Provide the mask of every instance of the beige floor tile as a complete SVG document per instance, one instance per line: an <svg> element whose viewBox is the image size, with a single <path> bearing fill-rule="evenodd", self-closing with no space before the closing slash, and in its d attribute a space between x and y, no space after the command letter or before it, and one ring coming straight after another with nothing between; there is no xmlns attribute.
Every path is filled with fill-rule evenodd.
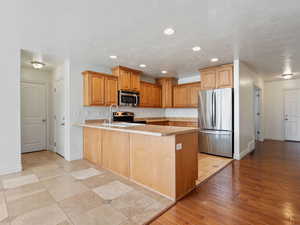
<svg viewBox="0 0 300 225"><path fill-rule="evenodd" d="M0 222L1 222L8 218L8 213L6 204L5 199L4 193L2 192L0 192Z"/></svg>
<svg viewBox="0 0 300 225"><path fill-rule="evenodd" d="M61 225L61 224L65 225L68 220L66 216L63 212L57 205L53 204L46 207L40 208L29 212L18 217L13 220L12 219L11 225Z"/></svg>
<svg viewBox="0 0 300 225"><path fill-rule="evenodd" d="M5 193L6 198L8 202L17 200L28 196L46 191L45 187L39 182L37 183L35 183L24 185L20 187L12 189L8 189Z"/></svg>
<svg viewBox="0 0 300 225"><path fill-rule="evenodd" d="M90 188L95 188L109 183L114 181L118 180L117 176L109 172L106 172L105 174L97 176L91 177L81 181L83 184Z"/></svg>
<svg viewBox="0 0 300 225"><path fill-rule="evenodd" d="M105 200L111 200L121 196L122 195L134 190L134 189L129 186L122 183L118 181L114 181L112 182L107 184L93 189L93 191Z"/></svg>
<svg viewBox="0 0 300 225"><path fill-rule="evenodd" d="M71 219L74 224L75 225L119 225L123 223L129 219L121 213L112 208L111 206L107 205L103 205L90 211L85 214L76 215L73 217Z"/></svg>
<svg viewBox="0 0 300 225"><path fill-rule="evenodd" d="M40 170L39 170L33 173L41 180L45 180L54 178L65 175L67 173L62 169L64 168L56 168L56 169Z"/></svg>
<svg viewBox="0 0 300 225"><path fill-rule="evenodd" d="M142 213L151 205L157 203L157 201L147 196L140 192L136 191L132 191L128 193L127 193L112 201L110 205L117 210L121 212L126 216L129 218L131 218L138 215Z"/></svg>
<svg viewBox="0 0 300 225"><path fill-rule="evenodd" d="M49 188L47 188L49 192L56 201L61 201L65 199L69 198L75 195L88 191L88 188L79 182L63 182L61 183L56 184L58 185L53 185Z"/></svg>
<svg viewBox="0 0 300 225"><path fill-rule="evenodd" d="M82 170L72 172L71 174L75 179L82 180L95 176L100 175L104 173L103 171L100 171L94 168L90 168Z"/></svg>
<svg viewBox="0 0 300 225"><path fill-rule="evenodd" d="M143 212L134 216L130 218L134 223L139 224L144 224L148 222L156 216L163 210L167 207L165 205L164 207L161 203L155 202L157 203L152 204L146 208Z"/></svg>
<svg viewBox="0 0 300 225"><path fill-rule="evenodd" d="M59 206L63 209L64 212L71 216L72 215L81 214L98 207L102 205L104 201L97 195L93 192L92 191L88 191L77 195L59 202Z"/></svg>
<svg viewBox="0 0 300 225"><path fill-rule="evenodd" d="M14 218L23 214L39 208L41 208L55 203L54 199L51 196L48 192L44 191L45 192L38 193L13 201L7 203L9 216L10 218Z"/></svg>
<svg viewBox="0 0 300 225"><path fill-rule="evenodd" d="M76 181L71 175L67 174L65 174L65 175L41 181L42 184L47 188L55 187L61 184L68 183L72 183Z"/></svg>
<svg viewBox="0 0 300 225"><path fill-rule="evenodd" d="M2 182L4 188L7 189L19 187L24 185L32 183L39 182L39 180L36 175L32 174L30 175L19 176L14 178L4 179Z"/></svg>

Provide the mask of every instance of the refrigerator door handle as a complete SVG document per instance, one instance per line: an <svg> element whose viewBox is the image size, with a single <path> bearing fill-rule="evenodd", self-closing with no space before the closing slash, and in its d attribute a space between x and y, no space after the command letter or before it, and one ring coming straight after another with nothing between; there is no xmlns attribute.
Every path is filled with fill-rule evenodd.
<svg viewBox="0 0 300 225"><path fill-rule="evenodd" d="M211 107L212 107L212 111L211 120L212 127L215 127L214 122L214 114L215 110L214 105L214 97L215 93L213 90L212 95L212 99L211 97L212 102Z"/></svg>
<svg viewBox="0 0 300 225"><path fill-rule="evenodd" d="M213 113L214 117L214 126L215 128L217 124L216 123L216 115L217 117L216 112L216 106L217 108L216 103L216 94L214 91L214 97L213 95L214 103L214 115Z"/></svg>

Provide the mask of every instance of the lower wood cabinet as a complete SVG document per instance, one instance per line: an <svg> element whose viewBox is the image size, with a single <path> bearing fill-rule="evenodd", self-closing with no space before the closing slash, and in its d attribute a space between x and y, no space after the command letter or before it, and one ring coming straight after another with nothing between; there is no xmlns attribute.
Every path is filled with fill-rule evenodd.
<svg viewBox="0 0 300 225"><path fill-rule="evenodd" d="M102 130L94 128L84 128L83 130L83 134L84 138L83 139L84 149L83 154L83 158L96 164L102 165Z"/></svg>
<svg viewBox="0 0 300 225"><path fill-rule="evenodd" d="M123 176L128 177L129 177L129 166L130 168L129 161L129 153L130 149L129 134L124 132L120 132L112 131L104 130L106 131L102 131L102 150L103 148L102 155L102 166L107 169L111 170Z"/></svg>

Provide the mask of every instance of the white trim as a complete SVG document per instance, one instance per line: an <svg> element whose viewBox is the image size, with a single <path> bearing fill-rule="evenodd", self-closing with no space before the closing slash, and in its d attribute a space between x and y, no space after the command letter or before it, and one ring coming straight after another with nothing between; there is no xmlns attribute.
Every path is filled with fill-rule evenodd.
<svg viewBox="0 0 300 225"><path fill-rule="evenodd" d="M0 171L0 175L4 175L8 174L15 173L22 171L22 166L20 163L18 166L10 168L1 168Z"/></svg>
<svg viewBox="0 0 300 225"><path fill-rule="evenodd" d="M255 150L255 139L251 140L253 141L248 142L247 148L242 151L241 152L239 156L240 157L239 160L240 160L248 154L254 150Z"/></svg>
<svg viewBox="0 0 300 225"><path fill-rule="evenodd" d="M240 117L239 112L240 114L239 106L240 108L239 99L239 88L240 84L239 71L239 64L240 64L239 60L234 60L234 117L233 115L234 123L234 159L240 159L240 131L239 133L240 126L239 121L240 123Z"/></svg>

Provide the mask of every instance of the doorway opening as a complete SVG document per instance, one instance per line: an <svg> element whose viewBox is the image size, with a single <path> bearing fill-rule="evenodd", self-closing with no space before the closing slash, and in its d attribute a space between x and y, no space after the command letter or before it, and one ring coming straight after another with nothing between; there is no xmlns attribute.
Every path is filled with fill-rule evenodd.
<svg viewBox="0 0 300 225"><path fill-rule="evenodd" d="M283 109L284 115L283 114L284 132L283 130L285 142L286 141L295 141L299 142L300 140L300 97L299 99L300 93L300 89L288 89L284 90L284 96L283 103L284 111Z"/></svg>
<svg viewBox="0 0 300 225"><path fill-rule="evenodd" d="M56 153L65 158L65 108L65 70L64 61L52 56L38 54L25 50L21 50L21 77L20 81L21 105L21 154L46 150ZM37 66L32 62L36 62L41 63Z"/></svg>
<svg viewBox="0 0 300 225"><path fill-rule="evenodd" d="M261 124L262 118L262 92L261 88L255 86L254 89L254 108L255 128L255 141L263 141L262 132L262 128Z"/></svg>

